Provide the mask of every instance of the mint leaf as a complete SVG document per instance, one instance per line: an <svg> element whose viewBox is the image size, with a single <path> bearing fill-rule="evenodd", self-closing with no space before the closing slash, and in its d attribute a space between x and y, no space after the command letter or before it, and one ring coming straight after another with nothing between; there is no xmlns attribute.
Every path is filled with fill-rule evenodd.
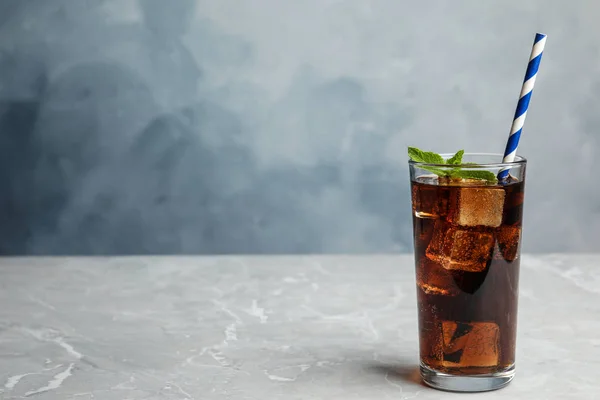
<svg viewBox="0 0 600 400"><path fill-rule="evenodd" d="M442 156L433 152L426 152L414 147L408 147L408 154L411 160L419 163L432 164L437 164L460 165L461 167L448 168L448 169L423 165L417 167L431 172L441 177L447 177L461 179L474 179L483 180L490 183L497 183L497 178L495 174L489 171L481 170L467 170L460 168L466 166L475 166L478 164L472 163L462 163L462 158L464 154L464 150L460 150L453 156L445 161Z"/></svg>
<svg viewBox="0 0 600 400"><path fill-rule="evenodd" d="M446 161L447 164L457 165L462 163L462 159L464 152L464 150L459 150L455 155L447 160Z"/></svg>
<svg viewBox="0 0 600 400"><path fill-rule="evenodd" d="M495 174L489 171L481 170L465 170L457 168L452 170L450 174L452 178L473 179L484 180L491 183L497 183L497 178Z"/></svg>
<svg viewBox="0 0 600 400"><path fill-rule="evenodd" d="M442 156L436 153L432 152L425 152L417 148L413 147L408 147L408 154L411 159L416 162L431 164L444 164L446 163Z"/></svg>
<svg viewBox="0 0 600 400"><path fill-rule="evenodd" d="M432 152L425 152L417 148L413 147L408 147L408 154L410 159L416 162L430 164L445 164L445 160L439 154ZM419 168L426 170L435 174L436 175L443 177L449 176L450 171L440 168L428 166L419 166Z"/></svg>

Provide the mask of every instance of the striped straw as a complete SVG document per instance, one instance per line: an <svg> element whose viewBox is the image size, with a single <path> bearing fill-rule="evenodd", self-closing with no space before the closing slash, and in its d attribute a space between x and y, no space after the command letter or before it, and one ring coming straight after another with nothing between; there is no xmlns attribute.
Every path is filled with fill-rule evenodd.
<svg viewBox="0 0 600 400"><path fill-rule="evenodd" d="M503 163L509 163L514 161L527 112L544 48L546 41L547 35L540 33L536 34L525 76L510 133L504 154ZM505 168L500 171L497 179L502 180L508 177L509 173L509 168Z"/></svg>

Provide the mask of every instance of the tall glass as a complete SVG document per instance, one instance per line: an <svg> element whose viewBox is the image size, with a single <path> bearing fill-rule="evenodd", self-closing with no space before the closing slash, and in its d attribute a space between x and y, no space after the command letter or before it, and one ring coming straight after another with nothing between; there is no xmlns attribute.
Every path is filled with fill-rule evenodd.
<svg viewBox="0 0 600 400"><path fill-rule="evenodd" d="M474 392L498 389L508 384L514 378L517 316L518 286L526 160L518 155L513 163L502 164L502 154L464 154L461 169L471 171L488 171L496 175L503 169L510 168L510 179L501 183L491 183L484 180L451 178L442 176L457 166L409 162L412 193L413 226L418 308L421 376L426 384L442 390ZM444 154L443 158L448 159L452 154Z"/></svg>

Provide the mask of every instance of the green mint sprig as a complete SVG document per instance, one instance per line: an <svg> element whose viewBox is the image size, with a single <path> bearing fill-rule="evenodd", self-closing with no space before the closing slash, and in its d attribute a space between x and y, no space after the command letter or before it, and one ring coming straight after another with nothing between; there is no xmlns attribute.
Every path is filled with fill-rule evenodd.
<svg viewBox="0 0 600 400"><path fill-rule="evenodd" d="M483 180L490 183L497 183L497 178L495 174L489 171L481 170L466 170L460 167L448 168L444 168L429 166L418 166L439 176L444 177L464 179L472 179ZM466 165L477 165L473 163L462 163L462 158L464 154L464 150L460 150L453 156L446 161L441 155L433 152L426 152L414 147L408 147L408 154L410 159L416 162L429 164L448 165L460 165L463 167Z"/></svg>

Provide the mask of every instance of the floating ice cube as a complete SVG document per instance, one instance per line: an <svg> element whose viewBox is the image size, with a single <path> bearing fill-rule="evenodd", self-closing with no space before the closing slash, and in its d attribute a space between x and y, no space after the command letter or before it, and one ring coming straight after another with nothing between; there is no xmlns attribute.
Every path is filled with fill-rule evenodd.
<svg viewBox="0 0 600 400"><path fill-rule="evenodd" d="M498 230L496 234L497 241L500 250L501 258L509 262L513 261L517 258L521 234L521 227L517 226L503 225Z"/></svg>
<svg viewBox="0 0 600 400"><path fill-rule="evenodd" d="M422 182L427 184L413 184L412 191L412 202L414 215L420 218L430 218L435 219L446 214L447 205L448 203L447 199L442 196L437 183L437 178L427 178L426 180L422 180Z"/></svg>
<svg viewBox="0 0 600 400"><path fill-rule="evenodd" d="M436 295L454 296L460 293L460 291L456 284L452 275L452 272L445 269L440 265L428 259L423 259L417 269L417 285L426 293Z"/></svg>
<svg viewBox="0 0 600 400"><path fill-rule="evenodd" d="M463 228L438 220L435 225L432 238L426 251L426 255L429 259L442 265L445 269L452 270L458 270L472 272L480 272L486 269L487 264L491 257L493 248L495 242L494 233L483 229Z"/></svg>
<svg viewBox="0 0 600 400"><path fill-rule="evenodd" d="M458 225L470 227L479 226L497 227L501 225L502 221L505 193L504 189L500 187L463 187L457 190L458 195L450 199L450 211L448 216L448 220Z"/></svg>
<svg viewBox="0 0 600 400"><path fill-rule="evenodd" d="M498 365L500 353L499 336L499 329L498 325L492 322L476 322L468 323L449 321L443 321L441 325L442 335L442 346L443 358L442 365L448 368L489 367Z"/></svg>

